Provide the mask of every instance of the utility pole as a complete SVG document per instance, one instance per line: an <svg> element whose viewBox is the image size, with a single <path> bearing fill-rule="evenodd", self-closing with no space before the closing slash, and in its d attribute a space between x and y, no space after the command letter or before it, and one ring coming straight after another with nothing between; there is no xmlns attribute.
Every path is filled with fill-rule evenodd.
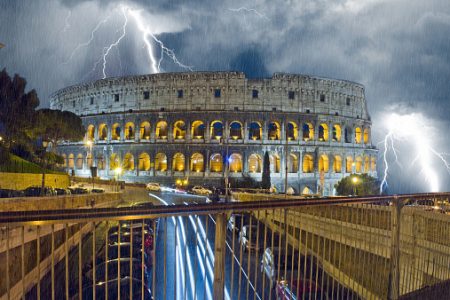
<svg viewBox="0 0 450 300"><path fill-rule="evenodd" d="M287 198L288 180L288 132L286 124L285 125L285 152L285 181L284 186L285 186L284 190L285 194L285 198Z"/></svg>

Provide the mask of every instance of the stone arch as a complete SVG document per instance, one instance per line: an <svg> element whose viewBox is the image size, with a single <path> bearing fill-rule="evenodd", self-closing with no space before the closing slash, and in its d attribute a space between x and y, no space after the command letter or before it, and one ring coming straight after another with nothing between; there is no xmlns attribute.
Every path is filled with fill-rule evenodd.
<svg viewBox="0 0 450 300"><path fill-rule="evenodd" d="M114 140L120 140L121 131L120 124L118 123L114 123L111 130L111 139Z"/></svg>
<svg viewBox="0 0 450 300"><path fill-rule="evenodd" d="M333 172L336 173L341 173L342 171L342 160L341 156L337 155L334 156L333 165Z"/></svg>
<svg viewBox="0 0 450 300"><path fill-rule="evenodd" d="M302 127L303 137L303 141L309 141L314 139L314 128L312 123L308 122L304 123L303 123Z"/></svg>
<svg viewBox="0 0 450 300"><path fill-rule="evenodd" d="M280 157L277 153L273 153L269 155L270 165L270 171L273 173L280 173L281 166L280 165L281 162Z"/></svg>
<svg viewBox="0 0 450 300"><path fill-rule="evenodd" d="M212 122L211 121L210 130L210 135L211 139L213 139L220 140L223 136L223 124L221 121L217 120L216 120Z"/></svg>
<svg viewBox="0 0 450 300"><path fill-rule="evenodd" d="M339 124L335 124L333 125L332 136L332 141L336 142L340 142L341 140L341 126Z"/></svg>
<svg viewBox="0 0 450 300"><path fill-rule="evenodd" d="M86 136L87 140L92 141L95 139L95 126L92 124L90 124L87 128L86 132Z"/></svg>
<svg viewBox="0 0 450 300"><path fill-rule="evenodd" d="M250 122L248 126L249 139L252 140L261 140L262 138L262 127L260 122Z"/></svg>
<svg viewBox="0 0 450 300"><path fill-rule="evenodd" d="M329 172L329 159L327 155L325 154L321 154L319 160L319 172L325 172L325 173Z"/></svg>
<svg viewBox="0 0 450 300"><path fill-rule="evenodd" d="M167 158L166 154L162 153L157 153L155 157L155 171L167 171Z"/></svg>
<svg viewBox="0 0 450 300"><path fill-rule="evenodd" d="M204 170L204 157L201 153L195 152L197 153L193 153L190 158L190 171L197 172L203 172Z"/></svg>
<svg viewBox="0 0 450 300"><path fill-rule="evenodd" d="M120 161L118 155L116 153L112 153L110 157L110 170L114 170L118 168L119 166L120 168Z"/></svg>
<svg viewBox="0 0 450 300"><path fill-rule="evenodd" d="M326 123L322 123L319 125L318 132L318 137L319 141L328 141L329 136L328 125Z"/></svg>
<svg viewBox="0 0 450 300"><path fill-rule="evenodd" d="M104 123L103 123L99 125L98 130L98 139L103 141L107 140L108 134L108 126Z"/></svg>
<svg viewBox="0 0 450 300"><path fill-rule="evenodd" d="M168 136L168 125L166 121L162 120L156 124L156 130L155 135L156 139L165 140L167 140Z"/></svg>
<svg viewBox="0 0 450 300"><path fill-rule="evenodd" d="M97 157L97 166L98 170L104 170L105 168L105 160L103 154L99 154Z"/></svg>
<svg viewBox="0 0 450 300"><path fill-rule="evenodd" d="M204 122L200 120L197 120L193 122L191 126L191 138L194 139L204 139L205 137L205 126Z"/></svg>
<svg viewBox="0 0 450 300"><path fill-rule="evenodd" d="M93 157L92 153L89 152L88 154L87 152L86 159L87 168L89 168L93 166Z"/></svg>
<svg viewBox="0 0 450 300"><path fill-rule="evenodd" d="M298 171L298 156L296 154L292 153L290 153L290 155L288 157L288 173L297 173Z"/></svg>
<svg viewBox="0 0 450 300"><path fill-rule="evenodd" d="M229 158L229 168L230 172L242 172L243 166L243 164L242 155L238 153L232 153Z"/></svg>
<svg viewBox="0 0 450 300"><path fill-rule="evenodd" d="M365 127L367 128L364 128L363 139L364 137L364 144L368 144L370 139L370 135L369 128Z"/></svg>
<svg viewBox="0 0 450 300"><path fill-rule="evenodd" d="M75 154L71 153L68 156L68 168L73 169L74 169L75 165L74 159L74 155Z"/></svg>
<svg viewBox="0 0 450 300"><path fill-rule="evenodd" d="M261 173L262 171L262 159L260 155L254 153L250 155L248 159L248 171L251 173Z"/></svg>
<svg viewBox="0 0 450 300"><path fill-rule="evenodd" d="M354 167L353 158L351 156L347 156L346 161L346 173L353 173L353 165Z"/></svg>
<svg viewBox="0 0 450 300"><path fill-rule="evenodd" d="M151 127L149 122L147 121L145 121L141 123L140 128L140 139L143 140L149 140L151 136Z"/></svg>
<svg viewBox="0 0 450 300"><path fill-rule="evenodd" d="M134 160L134 156L130 153L126 153L123 159L123 164L122 164L124 172L125 171L133 171L135 168Z"/></svg>
<svg viewBox="0 0 450 300"><path fill-rule="evenodd" d="M352 143L352 138L351 140L352 135L352 131L350 127L346 126L344 130L344 139L345 143Z"/></svg>
<svg viewBox="0 0 450 300"><path fill-rule="evenodd" d="M63 160L63 164L62 165L63 167L67 167L68 163L67 159L67 155L65 154L60 155L62 156Z"/></svg>
<svg viewBox="0 0 450 300"><path fill-rule="evenodd" d="M179 120L175 122L173 126L173 135L174 139L185 139L186 135L186 125L184 121L183 120Z"/></svg>
<svg viewBox="0 0 450 300"><path fill-rule="evenodd" d="M223 170L223 158L221 154L219 153L215 153L210 156L210 171L213 172L222 172Z"/></svg>
<svg viewBox="0 0 450 300"><path fill-rule="evenodd" d="M243 137L243 127L241 122L237 121L232 121L229 126L229 130L230 138L232 138L234 140L241 140Z"/></svg>
<svg viewBox="0 0 450 300"><path fill-rule="evenodd" d="M268 139L271 140L280 140L281 134L281 127L279 123L275 121L271 122L269 122L267 130L268 130Z"/></svg>
<svg viewBox="0 0 450 300"><path fill-rule="evenodd" d="M294 141L298 140L298 127L297 123L291 121L286 124L287 136L288 140L290 141Z"/></svg>
<svg viewBox="0 0 450 300"><path fill-rule="evenodd" d="M174 154L172 164L172 171L181 172L183 172L185 169L185 158L184 154L178 152Z"/></svg>
<svg viewBox="0 0 450 300"><path fill-rule="evenodd" d="M362 142L362 132L360 127L356 127L355 130L355 143L359 144L360 143Z"/></svg>
<svg viewBox="0 0 450 300"><path fill-rule="evenodd" d="M303 173L313 173L314 171L314 160L313 156L309 154L305 154L303 158Z"/></svg>
<svg viewBox="0 0 450 300"><path fill-rule="evenodd" d="M304 195L310 195L314 194L312 189L310 187L306 186L303 188L303 189L301 194Z"/></svg>
<svg viewBox="0 0 450 300"><path fill-rule="evenodd" d="M145 152L142 152L139 156L138 169L141 171L149 171L151 166L151 163L149 154Z"/></svg>
<svg viewBox="0 0 450 300"><path fill-rule="evenodd" d="M132 122L128 122L125 124L125 128L124 135L125 140L133 140L135 137L135 124Z"/></svg>
<svg viewBox="0 0 450 300"><path fill-rule="evenodd" d="M374 172L376 171L376 159L377 158L373 157L371 159L371 171Z"/></svg>
<svg viewBox="0 0 450 300"><path fill-rule="evenodd" d="M76 168L78 169L82 169L83 167L83 156L81 153L77 155L76 164Z"/></svg>
<svg viewBox="0 0 450 300"><path fill-rule="evenodd" d="M359 157L356 157L355 162L355 167L356 173L362 173L363 167L363 160L361 156L357 156Z"/></svg>

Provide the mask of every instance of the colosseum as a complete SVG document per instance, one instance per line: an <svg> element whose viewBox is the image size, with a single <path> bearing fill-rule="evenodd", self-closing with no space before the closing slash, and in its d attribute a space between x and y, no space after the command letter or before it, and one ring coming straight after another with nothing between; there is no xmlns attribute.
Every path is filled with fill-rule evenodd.
<svg viewBox="0 0 450 300"><path fill-rule="evenodd" d="M58 145L58 152L64 156L66 170L79 176L91 177L91 166L97 167L99 177L109 179L120 176L120 180L131 182L160 182L166 184L183 183L223 186L227 177L234 186L245 180L261 182L264 154L269 153L270 160L271 182L282 192L286 183L298 193L334 194L334 184L343 177L353 173L367 173L376 178L377 149L371 143L371 121L362 85L352 82L305 75L275 73L272 78L250 79L240 72L188 72L144 75L105 79L68 87L58 91L51 96L50 105L52 109L72 111L80 116L87 130L85 140L78 142L64 142Z"/></svg>

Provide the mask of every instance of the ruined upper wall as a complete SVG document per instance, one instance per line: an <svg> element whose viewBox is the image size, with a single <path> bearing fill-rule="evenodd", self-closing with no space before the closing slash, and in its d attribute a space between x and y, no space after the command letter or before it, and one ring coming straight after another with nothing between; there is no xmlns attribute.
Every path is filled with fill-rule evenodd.
<svg viewBox="0 0 450 300"><path fill-rule="evenodd" d="M190 72L188 73L168 73L112 78L94 81L89 83L72 86L59 90L51 96L50 103L51 108L71 111L80 115L89 115L114 112L135 111L192 111L215 111L228 110L251 111L280 111L337 115L365 119L370 119L367 110L364 93L364 86L350 81L331 79L305 75L276 73L271 78L263 79L247 79L244 73L238 72Z"/></svg>

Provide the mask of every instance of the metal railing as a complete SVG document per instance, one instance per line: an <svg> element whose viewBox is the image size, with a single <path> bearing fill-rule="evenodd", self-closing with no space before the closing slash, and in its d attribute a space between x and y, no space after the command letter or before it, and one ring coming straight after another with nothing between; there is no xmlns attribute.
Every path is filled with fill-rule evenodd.
<svg viewBox="0 0 450 300"><path fill-rule="evenodd" d="M406 207L402 204L410 200L448 200L449 193L376 197L311 199L293 199L207 204L186 203L182 205L152 206L1 213L0 274L0 296L9 299L62 299L275 299L394 299L425 287L450 279L450 216L417 207Z"/></svg>

